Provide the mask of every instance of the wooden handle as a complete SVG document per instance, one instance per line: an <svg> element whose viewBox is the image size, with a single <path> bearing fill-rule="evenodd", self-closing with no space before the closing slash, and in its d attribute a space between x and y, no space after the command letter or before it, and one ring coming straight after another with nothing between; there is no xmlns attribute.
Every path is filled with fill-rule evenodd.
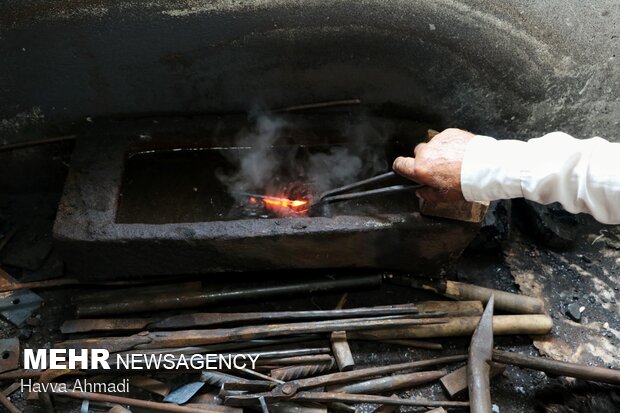
<svg viewBox="0 0 620 413"><path fill-rule="evenodd" d="M458 317L450 318L447 323L442 324L401 327L397 329L365 331L352 331L347 333L351 339L369 339L380 340L402 338L424 338L443 337L468 336L472 334L479 322L480 317L476 316L469 317ZM548 315L501 315L493 317L493 331L494 335L504 335L529 334L533 335L546 334L550 331L553 325L552 320Z"/></svg>
<svg viewBox="0 0 620 413"><path fill-rule="evenodd" d="M542 300L537 298L496 290L454 281L447 281L443 295L458 300L478 300L486 304L491 295L495 295L495 308L501 310L518 314L540 314L544 313L544 304Z"/></svg>

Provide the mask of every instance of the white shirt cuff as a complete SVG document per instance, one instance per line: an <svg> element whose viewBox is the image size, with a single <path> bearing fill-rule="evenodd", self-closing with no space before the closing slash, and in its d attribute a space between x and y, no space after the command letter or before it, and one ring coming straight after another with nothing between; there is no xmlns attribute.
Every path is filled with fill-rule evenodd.
<svg viewBox="0 0 620 413"><path fill-rule="evenodd" d="M467 145L461 169L461 187L464 198L468 201L489 201L521 197L523 196L522 183L522 167L527 161L527 143L515 140L503 140L499 141L490 137L477 135Z"/></svg>

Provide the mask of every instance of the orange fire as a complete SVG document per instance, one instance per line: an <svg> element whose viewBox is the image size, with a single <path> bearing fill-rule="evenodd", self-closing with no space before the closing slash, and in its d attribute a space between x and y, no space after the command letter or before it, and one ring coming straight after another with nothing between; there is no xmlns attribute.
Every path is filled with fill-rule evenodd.
<svg viewBox="0 0 620 413"><path fill-rule="evenodd" d="M294 199L295 200L282 197L264 196L266 197L250 197L249 200L252 203L257 203L262 202L266 208L279 215L291 215L306 212L309 202L308 200Z"/></svg>

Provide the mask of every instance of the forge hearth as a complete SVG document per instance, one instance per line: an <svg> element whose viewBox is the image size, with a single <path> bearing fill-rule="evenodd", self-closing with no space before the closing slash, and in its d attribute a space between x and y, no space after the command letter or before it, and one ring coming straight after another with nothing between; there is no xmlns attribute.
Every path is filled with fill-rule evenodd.
<svg viewBox="0 0 620 413"><path fill-rule="evenodd" d="M317 216L286 214L251 207L251 197L238 195L237 190L278 195L276 188L287 188L300 182L309 186L314 193L334 184L367 177L386 170L396 154L408 152L429 125L364 116L315 115L290 117L273 145L260 149L278 166L270 171L270 179L260 188L251 185L250 178L239 175L239 170L259 144L245 116L110 122L98 126L78 139L54 230L56 238L70 273L101 277L276 269L353 267L403 269L422 274L435 274L450 265L476 234L479 225L422 216L418 210L417 199L411 192L334 204ZM375 161L344 175L339 161L348 162L358 155ZM248 134L255 140L241 147L238 139ZM344 152L350 158L335 156ZM316 159L325 162L316 166Z"/></svg>

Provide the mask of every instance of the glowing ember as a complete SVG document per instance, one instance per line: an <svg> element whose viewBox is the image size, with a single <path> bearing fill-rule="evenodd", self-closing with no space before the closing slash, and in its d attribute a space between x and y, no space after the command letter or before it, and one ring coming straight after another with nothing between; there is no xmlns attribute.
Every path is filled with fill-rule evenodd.
<svg viewBox="0 0 620 413"><path fill-rule="evenodd" d="M263 203L269 206L289 208L297 209L304 206L308 204L308 201L302 200L292 200L285 198L277 198L267 198L263 199Z"/></svg>
<svg viewBox="0 0 620 413"><path fill-rule="evenodd" d="M250 196L248 200L250 204L262 204L267 210L280 216L286 216L297 215L305 213L309 204L309 200L297 199L290 199L285 197L265 196L255 195L257 196Z"/></svg>

